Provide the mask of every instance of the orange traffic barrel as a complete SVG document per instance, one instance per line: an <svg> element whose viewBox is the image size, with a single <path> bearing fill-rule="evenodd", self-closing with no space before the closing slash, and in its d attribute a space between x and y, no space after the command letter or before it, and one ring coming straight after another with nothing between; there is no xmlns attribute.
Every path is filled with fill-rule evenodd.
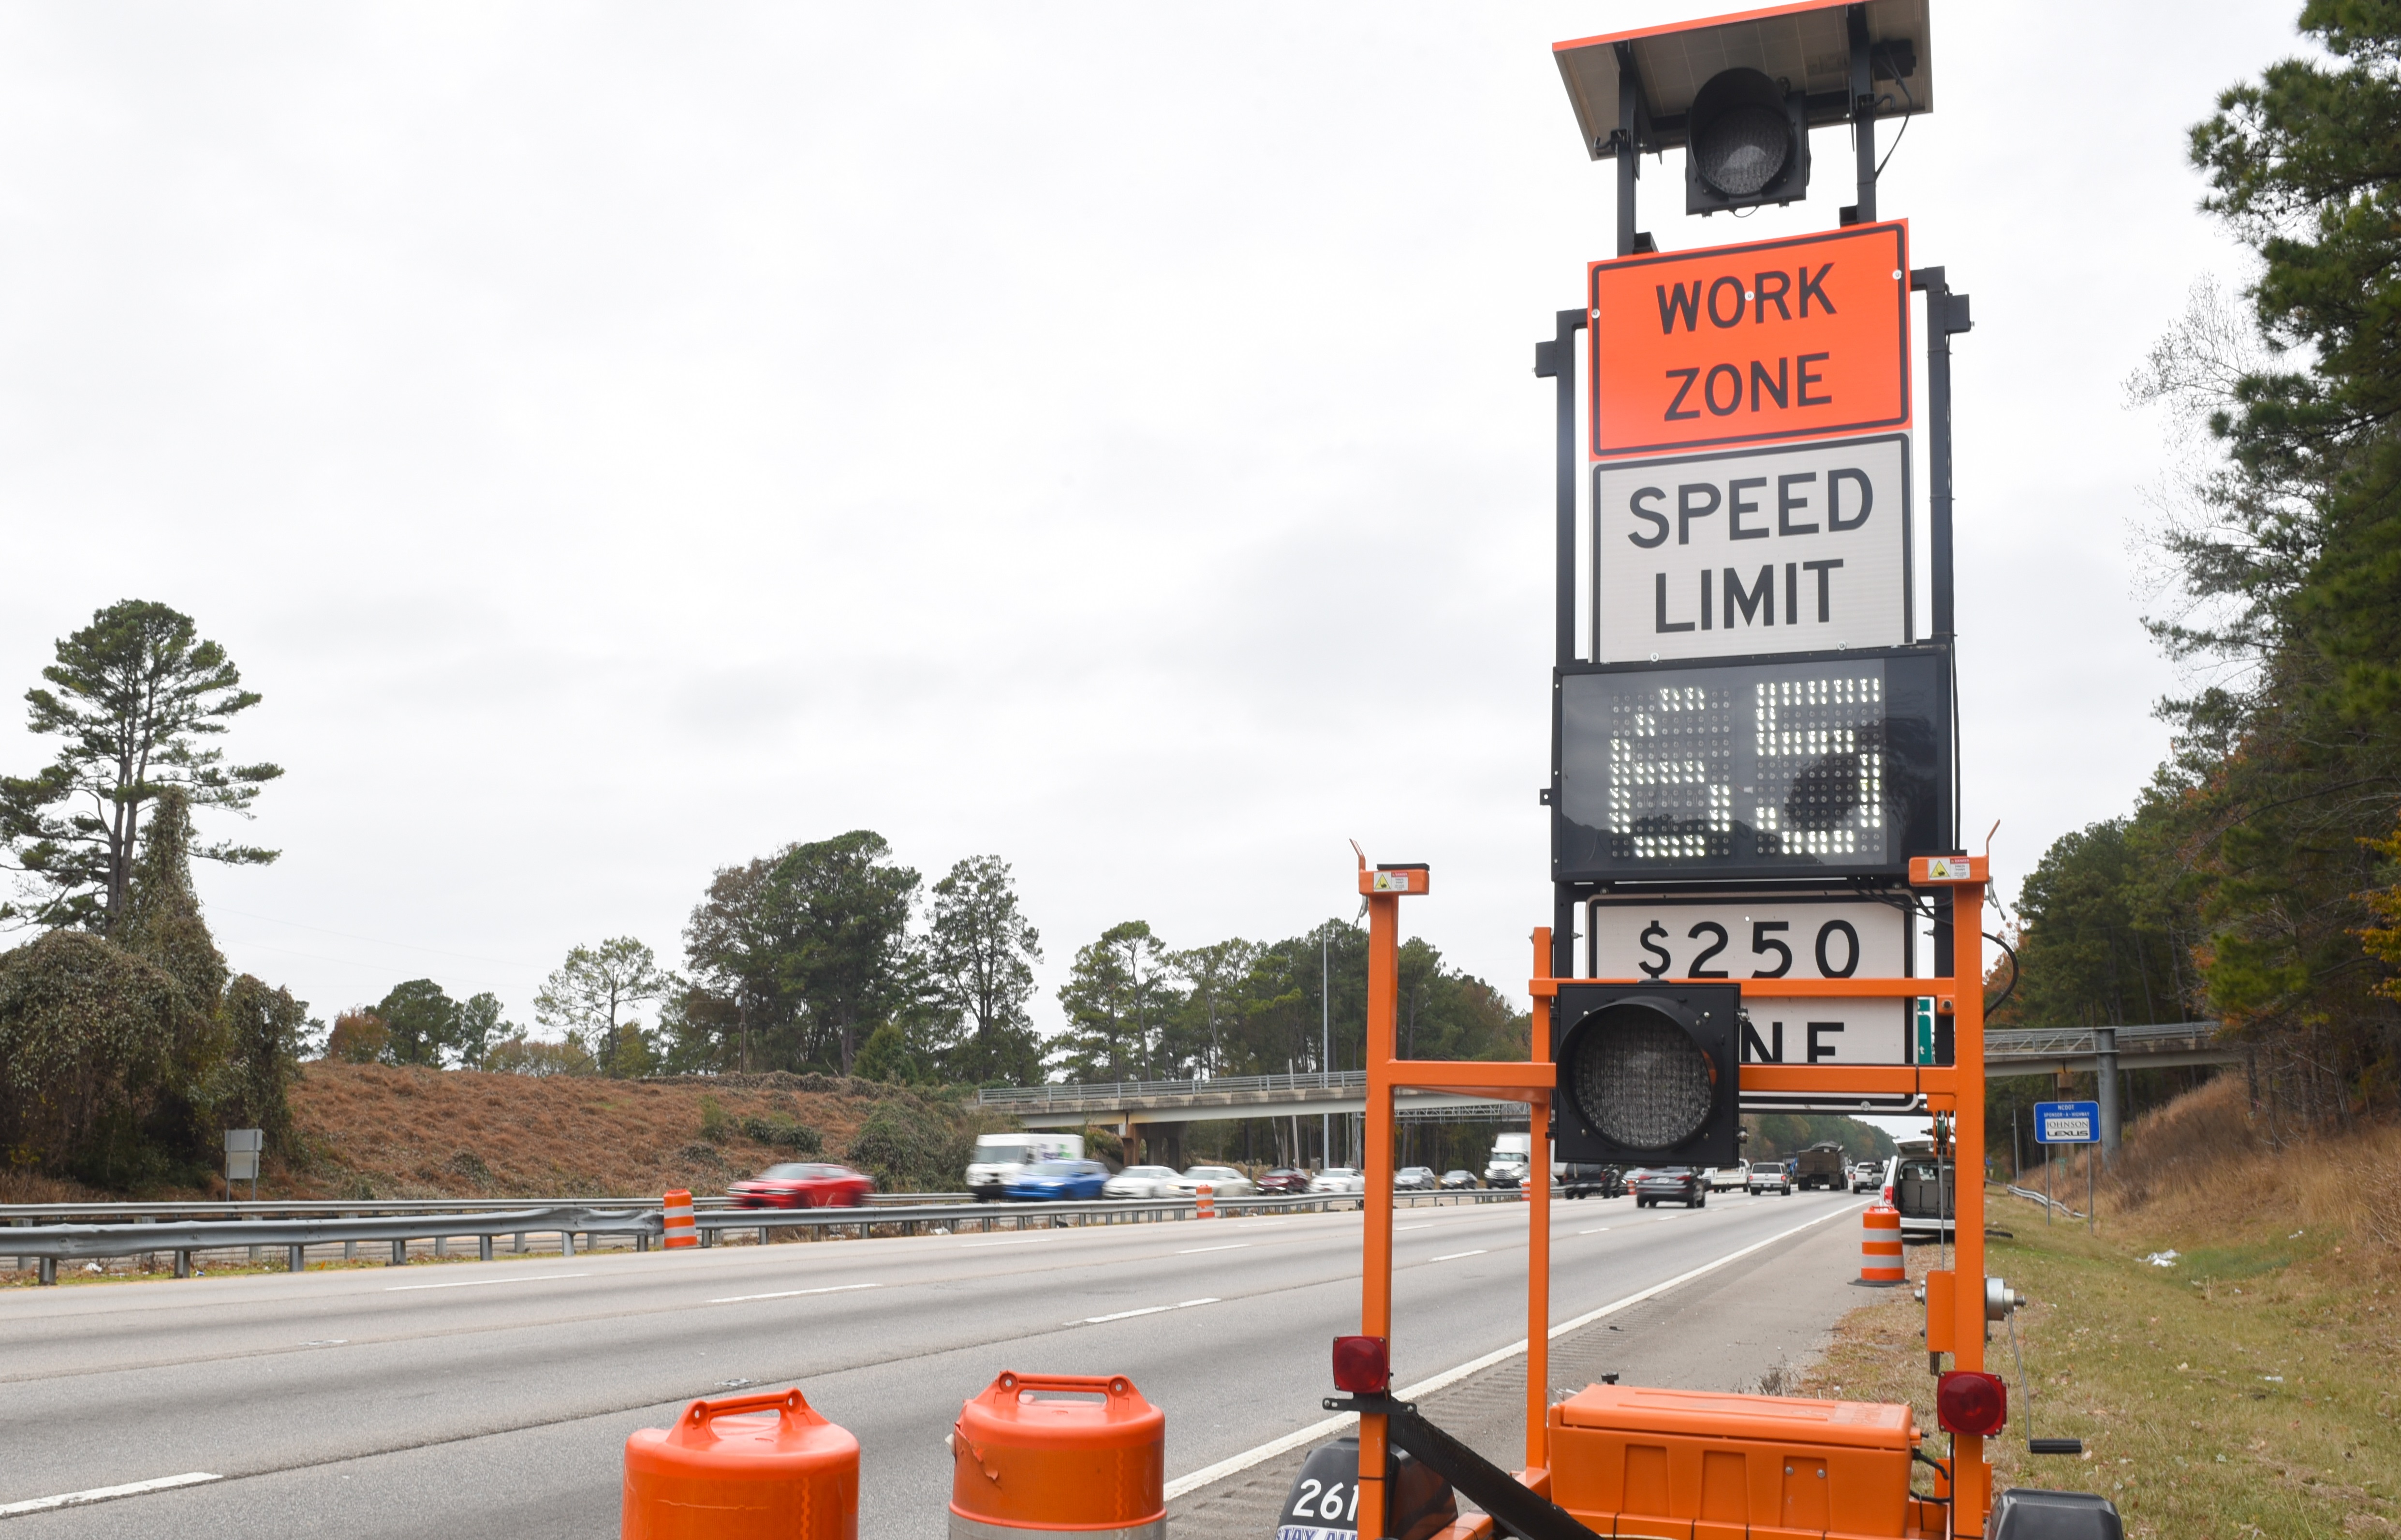
<svg viewBox="0 0 2401 1540"><path fill-rule="evenodd" d="M1904 1282L1906 1278L1900 1218L1897 1209L1878 1202L1864 1211L1860 1282L1874 1285L1891 1285Z"/></svg>
<svg viewBox="0 0 2401 1540"><path fill-rule="evenodd" d="M1214 1204L1214 1188L1211 1184L1203 1183L1197 1188L1197 1217L1202 1219L1214 1218L1215 1215Z"/></svg>
<svg viewBox="0 0 2401 1540"><path fill-rule="evenodd" d="M1003 1372L984 1392L965 1403L951 1437L955 1467L949 1524L950 1540L1023 1540L1030 1533L1076 1532L1085 1540L1164 1540L1166 1530L1163 1488L1164 1412L1147 1402L1126 1377L1057 1376Z"/></svg>
<svg viewBox="0 0 2401 1540"><path fill-rule="evenodd" d="M674 1189L664 1193L665 1246L669 1249L697 1246L692 1194L686 1189Z"/></svg>
<svg viewBox="0 0 2401 1540"><path fill-rule="evenodd" d="M691 1402L671 1429L640 1429L629 1436L624 1451L621 1537L631 1540L856 1540L860 1451L855 1436L814 1411L797 1388L781 1392Z"/></svg>

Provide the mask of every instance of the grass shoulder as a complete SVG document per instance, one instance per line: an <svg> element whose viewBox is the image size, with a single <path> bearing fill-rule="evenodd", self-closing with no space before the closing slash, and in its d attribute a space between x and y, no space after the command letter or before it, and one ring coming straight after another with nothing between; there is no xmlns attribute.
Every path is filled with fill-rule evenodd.
<svg viewBox="0 0 2401 1540"><path fill-rule="evenodd" d="M2340 1231L2318 1231L2255 1211L2214 1234L2183 1224L2121 1219L2091 1235L2081 1224L2045 1224L2039 1208L1993 1191L1992 1222L2011 1233L1990 1241L1988 1270L2031 1299L2016 1322L2023 1379L2003 1325L1987 1349L1987 1367L2010 1381L2010 1424L1991 1448L1996 1484L2096 1491L2117 1502L2131 1535L2192 1540L2401 1533L2401 1396L2395 1258ZM1939 1453L1920 1305L1898 1287L1843 1320L1825 1356L1804 1376L1798 1394L1910 1402ZM2027 1454L2029 1413L2036 1435L2082 1438L2083 1459ZM1909 1262L1913 1282L1946 1261L1935 1246L1914 1246ZM2146 1259L2174 1250L2169 1266Z"/></svg>

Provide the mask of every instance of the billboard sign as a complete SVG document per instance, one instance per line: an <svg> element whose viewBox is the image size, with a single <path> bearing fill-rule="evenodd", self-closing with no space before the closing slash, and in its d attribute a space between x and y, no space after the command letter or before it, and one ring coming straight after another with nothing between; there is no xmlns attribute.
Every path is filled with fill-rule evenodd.
<svg viewBox="0 0 2401 1540"><path fill-rule="evenodd" d="M1788 445L1669 459L1603 461L1593 467L1595 660L1612 663L1903 645L1911 641L1909 443L1905 433L1821 444Z"/></svg>
<svg viewBox="0 0 2401 1540"><path fill-rule="evenodd" d="M1676 452L1716 446L1831 437L1907 428L1910 420L1909 274L1905 222L1891 222L1777 241L1593 262L1587 274L1592 394L1589 443L1593 459Z"/></svg>

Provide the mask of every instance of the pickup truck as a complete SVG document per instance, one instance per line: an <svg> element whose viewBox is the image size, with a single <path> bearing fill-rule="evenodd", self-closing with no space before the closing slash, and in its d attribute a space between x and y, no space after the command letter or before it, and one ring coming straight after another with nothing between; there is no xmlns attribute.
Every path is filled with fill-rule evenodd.
<svg viewBox="0 0 2401 1540"><path fill-rule="evenodd" d="M1749 1164L1746 1160L1731 1166L1708 1168L1706 1173L1712 1191L1747 1189Z"/></svg>

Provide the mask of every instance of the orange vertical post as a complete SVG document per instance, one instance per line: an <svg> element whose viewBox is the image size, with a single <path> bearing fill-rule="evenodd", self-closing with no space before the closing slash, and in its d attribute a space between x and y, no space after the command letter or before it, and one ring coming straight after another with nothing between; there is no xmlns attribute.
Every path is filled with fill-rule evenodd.
<svg viewBox="0 0 2401 1540"><path fill-rule="evenodd" d="M1364 1114L1365 1173L1362 1334L1391 1340L1393 1216L1393 1062L1396 1056L1398 901L1402 894L1424 891L1424 869L1369 873L1363 855L1358 881L1368 908L1368 966L1365 1051L1368 1079ZM1357 1533L1368 1540L1382 1540L1388 1503L1384 1481L1388 1448L1386 1420L1381 1414L1363 1414L1360 1418Z"/></svg>
<svg viewBox="0 0 2401 1540"><path fill-rule="evenodd" d="M1986 1278L1984 1219L1985 1073L1982 946L1983 883L1972 881L1953 884L1953 954L1955 1058L1958 1088L1955 1111L1955 1368L1980 1370L1985 1368ZM1954 1438L1955 1475L1952 1514L1955 1535L1982 1534L1991 1504L1992 1474L1980 1437L1961 1436Z"/></svg>
<svg viewBox="0 0 2401 1540"><path fill-rule="evenodd" d="M1538 1091L1530 1100L1530 1156L1528 1179L1529 1271L1526 1375L1526 1466L1529 1471L1548 1470L1547 1366L1551 1189L1550 1176L1549 1093ZM1535 997L1530 1020L1529 1061L1537 1064L1550 1063L1552 997ZM1551 977L1552 930L1545 926L1533 930L1534 978Z"/></svg>

